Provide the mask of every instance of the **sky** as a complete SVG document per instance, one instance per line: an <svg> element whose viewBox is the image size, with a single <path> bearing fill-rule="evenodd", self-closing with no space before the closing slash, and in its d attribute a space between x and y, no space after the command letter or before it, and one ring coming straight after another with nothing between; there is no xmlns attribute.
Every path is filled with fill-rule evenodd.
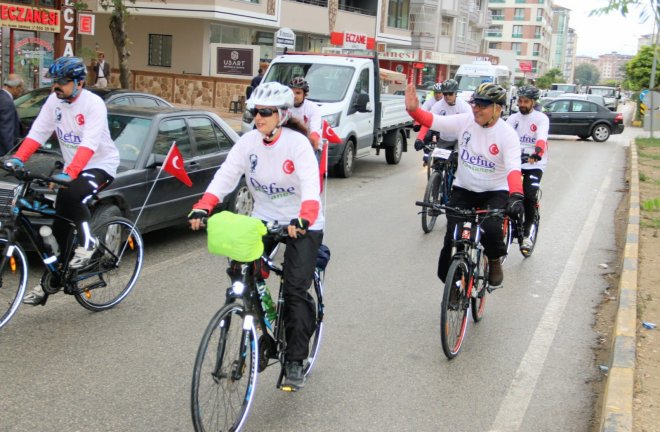
<svg viewBox="0 0 660 432"><path fill-rule="evenodd" d="M615 51L621 54L635 55L637 51L637 41L639 36L653 33L653 19L649 18L645 23L640 23L639 14L641 9L631 9L625 18L618 12L611 12L607 15L593 17L589 17L589 11L609 5L608 0L554 0L552 4L567 8L571 10L569 22L569 27L574 28L578 35L577 50L577 56L590 56L595 57Z"/></svg>

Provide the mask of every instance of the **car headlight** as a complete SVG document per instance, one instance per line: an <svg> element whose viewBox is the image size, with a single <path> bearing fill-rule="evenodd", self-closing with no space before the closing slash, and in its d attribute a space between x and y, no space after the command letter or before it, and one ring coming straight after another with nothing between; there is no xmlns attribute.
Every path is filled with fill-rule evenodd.
<svg viewBox="0 0 660 432"><path fill-rule="evenodd" d="M322 118L327 121L329 126L333 128L338 127L339 125L340 120L341 112L339 112L332 114L323 116Z"/></svg>
<svg viewBox="0 0 660 432"><path fill-rule="evenodd" d="M243 114L242 119L243 122L247 123L251 123L254 119L254 118L248 109L246 109Z"/></svg>

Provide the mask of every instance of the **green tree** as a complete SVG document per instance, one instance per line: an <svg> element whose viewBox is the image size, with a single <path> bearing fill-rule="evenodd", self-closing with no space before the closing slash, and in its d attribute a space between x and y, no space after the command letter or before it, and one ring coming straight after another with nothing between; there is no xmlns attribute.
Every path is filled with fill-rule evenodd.
<svg viewBox="0 0 660 432"><path fill-rule="evenodd" d="M576 66L574 71L575 83L582 86L589 85L596 85L598 82L600 77L600 73L595 65L587 63Z"/></svg>
<svg viewBox="0 0 660 432"><path fill-rule="evenodd" d="M649 46L644 46L638 51L637 55L630 60L626 65L626 85L633 90L639 90L650 87L650 79L653 60L653 47ZM659 83L656 80L656 89Z"/></svg>
<svg viewBox="0 0 660 432"><path fill-rule="evenodd" d="M536 87L543 89L549 89L552 83L563 83L564 81L562 73L559 68L553 68L548 71L542 76L536 80Z"/></svg>

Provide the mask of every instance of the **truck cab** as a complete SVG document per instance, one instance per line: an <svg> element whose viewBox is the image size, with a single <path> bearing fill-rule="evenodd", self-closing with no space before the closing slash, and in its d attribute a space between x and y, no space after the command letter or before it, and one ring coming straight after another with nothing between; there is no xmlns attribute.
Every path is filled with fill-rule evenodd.
<svg viewBox="0 0 660 432"><path fill-rule="evenodd" d="M603 97L605 103L605 107L612 111L616 111L618 106L618 100L620 99L620 95L618 92L616 87L610 86L589 86L587 90L587 94L598 95Z"/></svg>
<svg viewBox="0 0 660 432"><path fill-rule="evenodd" d="M507 109L509 108L508 104L511 99L511 71L505 66L492 64L488 61L476 61L469 64L462 64L458 69L454 77L455 80L459 83L458 96L468 102L477 88L481 83L490 82L500 85L506 89L508 93L507 98Z"/></svg>

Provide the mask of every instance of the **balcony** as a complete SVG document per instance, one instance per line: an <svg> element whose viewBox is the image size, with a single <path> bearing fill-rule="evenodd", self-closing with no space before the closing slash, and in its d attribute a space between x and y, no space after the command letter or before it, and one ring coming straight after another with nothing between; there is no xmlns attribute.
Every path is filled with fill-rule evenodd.
<svg viewBox="0 0 660 432"><path fill-rule="evenodd" d="M516 0L515 3L518 4L525 4L526 2L526 0Z"/></svg>
<svg viewBox="0 0 660 432"><path fill-rule="evenodd" d="M532 56L540 56L540 52L538 51L533 51L532 54Z"/></svg>
<svg viewBox="0 0 660 432"><path fill-rule="evenodd" d="M488 32L486 33L486 37L502 37L502 32L500 31L496 32Z"/></svg>
<svg viewBox="0 0 660 432"><path fill-rule="evenodd" d="M375 16L378 14L375 10L370 10L339 3L341 4L338 5L338 10L364 15Z"/></svg>
<svg viewBox="0 0 660 432"><path fill-rule="evenodd" d="M513 17L514 21L524 21L525 19L525 17L523 16L515 16Z"/></svg>
<svg viewBox="0 0 660 432"><path fill-rule="evenodd" d="M499 21L504 20L504 15L491 15L491 19L494 21Z"/></svg>
<svg viewBox="0 0 660 432"><path fill-rule="evenodd" d="M512 38L523 38L523 34L512 34Z"/></svg>
<svg viewBox="0 0 660 432"><path fill-rule="evenodd" d="M489 0L489 3L493 4L498 3L504 3L507 1L505 0Z"/></svg>
<svg viewBox="0 0 660 432"><path fill-rule="evenodd" d="M303 3L317 6L326 7L327 7L328 0L291 0L299 3Z"/></svg>

